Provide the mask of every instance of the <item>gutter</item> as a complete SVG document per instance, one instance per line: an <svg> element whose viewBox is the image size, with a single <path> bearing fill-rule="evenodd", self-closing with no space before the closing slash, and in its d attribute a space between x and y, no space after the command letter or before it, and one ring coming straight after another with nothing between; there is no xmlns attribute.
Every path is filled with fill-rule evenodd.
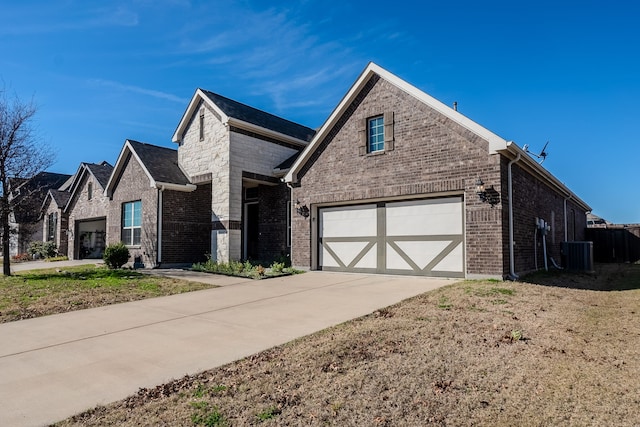
<svg viewBox="0 0 640 427"><path fill-rule="evenodd" d="M155 185L151 185L159 189L164 190L168 190L184 192L192 192L196 190L197 186L193 184L183 184L185 185L178 184L161 182L155 181Z"/></svg>
<svg viewBox="0 0 640 427"><path fill-rule="evenodd" d="M512 173L512 165L517 162L521 159L521 155L519 152L516 157L508 163L508 192L509 202L508 206L509 214L509 259L510 264L509 279L513 280L517 280L518 276L515 272L514 245L514 231L513 208L513 196Z"/></svg>

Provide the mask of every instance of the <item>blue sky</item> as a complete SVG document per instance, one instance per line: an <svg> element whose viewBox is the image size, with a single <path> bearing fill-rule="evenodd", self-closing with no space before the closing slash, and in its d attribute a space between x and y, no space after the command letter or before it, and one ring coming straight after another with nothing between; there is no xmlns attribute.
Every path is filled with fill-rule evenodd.
<svg viewBox="0 0 640 427"><path fill-rule="evenodd" d="M170 139L196 87L204 88L314 128L320 126L370 60L376 63L450 106L456 100L460 112L502 137L538 151L550 140L545 167L594 208L594 213L616 223L640 222L640 193L638 189L640 154L638 135L640 87L640 3L628 1L422 1L304 1L296 2L153 0L107 1L50 0L17 2L0 0L0 86L39 106L35 124L39 136L58 153L51 171L73 174L81 161L114 163L126 138L176 148Z"/></svg>

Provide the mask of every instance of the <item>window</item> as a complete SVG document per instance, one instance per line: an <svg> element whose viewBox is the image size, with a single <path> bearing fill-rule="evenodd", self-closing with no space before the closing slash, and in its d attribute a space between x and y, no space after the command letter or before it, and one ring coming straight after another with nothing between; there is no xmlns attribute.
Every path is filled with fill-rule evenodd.
<svg viewBox="0 0 640 427"><path fill-rule="evenodd" d="M202 109L200 110L199 121L199 137L200 141L203 141L204 139L204 109Z"/></svg>
<svg viewBox="0 0 640 427"><path fill-rule="evenodd" d="M90 181L87 186L87 190L88 200L91 200L92 198L92 184Z"/></svg>
<svg viewBox="0 0 640 427"><path fill-rule="evenodd" d="M392 151L395 149L394 130L394 115L393 111L387 111L382 114L368 118L362 118L358 131L358 152L360 156L365 156L369 154L378 154Z"/></svg>
<svg viewBox="0 0 640 427"><path fill-rule="evenodd" d="M53 212L55 213L51 213L48 215L47 224L47 241L50 242L56 242L56 238L57 218L57 213Z"/></svg>
<svg viewBox="0 0 640 427"><path fill-rule="evenodd" d="M370 153L384 150L384 121L383 116L380 116L368 119L367 124L367 151Z"/></svg>
<svg viewBox="0 0 640 427"><path fill-rule="evenodd" d="M123 203L122 237L122 240L125 245L140 245L141 239L141 224L142 220L141 201Z"/></svg>

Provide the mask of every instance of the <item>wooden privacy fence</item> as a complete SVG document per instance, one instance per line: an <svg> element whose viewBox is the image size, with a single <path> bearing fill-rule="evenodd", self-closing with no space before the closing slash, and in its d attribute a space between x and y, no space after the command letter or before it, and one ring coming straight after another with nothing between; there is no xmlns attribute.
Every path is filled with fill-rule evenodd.
<svg viewBox="0 0 640 427"><path fill-rule="evenodd" d="M640 225L632 226L616 226L604 228L586 228L586 239L593 242L594 258L594 262L605 262L634 263L640 260Z"/></svg>

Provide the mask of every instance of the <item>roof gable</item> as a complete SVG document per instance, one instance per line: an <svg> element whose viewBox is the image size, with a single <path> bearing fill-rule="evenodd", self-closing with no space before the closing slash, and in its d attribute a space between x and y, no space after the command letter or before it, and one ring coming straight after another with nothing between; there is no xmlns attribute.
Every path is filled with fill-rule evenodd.
<svg viewBox="0 0 640 427"><path fill-rule="evenodd" d="M507 141L436 99L403 80L377 65L370 62L337 106L293 165L285 177L286 182L296 182L298 173L338 121L346 112L349 106L364 88L371 78L376 75L417 99L434 110L489 142L489 152L495 152L501 149L506 149Z"/></svg>
<svg viewBox="0 0 640 427"><path fill-rule="evenodd" d="M255 108L207 90L197 89L172 138L173 142L180 142L194 114L196 114L201 102L204 102L214 110L222 123L231 125L273 138L303 146L309 142L315 133L313 129L307 127Z"/></svg>
<svg viewBox="0 0 640 427"><path fill-rule="evenodd" d="M130 154L137 160L150 182L150 187L155 187L161 189L169 189L179 191L185 191L189 192L195 190L197 187L193 185L179 167L178 162L177 151L172 149L157 146L132 140L126 140L112 173L105 187L105 194L110 197L117 185L118 178L122 173L126 165L127 159Z"/></svg>

